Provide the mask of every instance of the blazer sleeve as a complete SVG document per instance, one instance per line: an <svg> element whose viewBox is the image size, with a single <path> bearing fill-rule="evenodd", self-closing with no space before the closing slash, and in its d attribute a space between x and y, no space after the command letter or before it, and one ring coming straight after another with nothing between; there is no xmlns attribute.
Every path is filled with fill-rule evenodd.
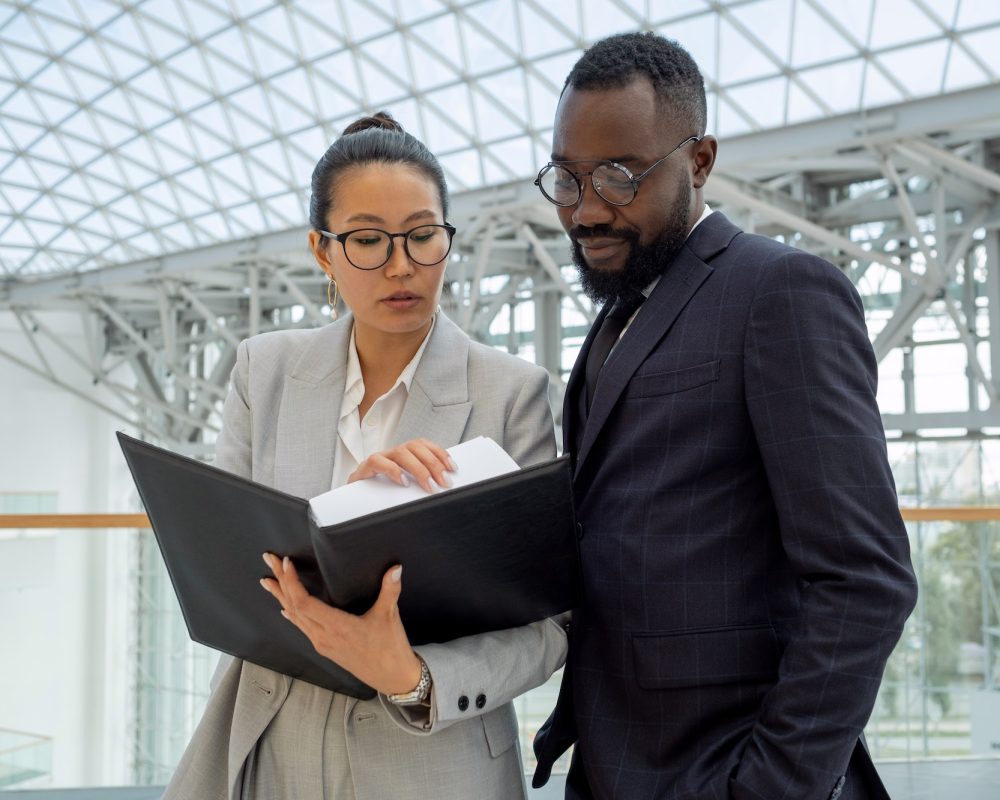
<svg viewBox="0 0 1000 800"><path fill-rule="evenodd" d="M885 664L915 603L916 589L906 530L901 520L876 397L877 365L867 333L860 299L850 281L830 263L804 253L785 254L762 270L750 312L744 355L747 407L775 505L782 548L801 585L801 606L781 660L778 681L768 694L731 783L733 800L781 797L825 797L846 767L873 707Z"/></svg>
<svg viewBox="0 0 1000 800"><path fill-rule="evenodd" d="M252 472L251 414L249 402L249 357L247 340L242 340L237 349L236 363L231 373L230 388L224 401L222 427L216 442L216 451L215 464L222 469L249 479Z"/></svg>
<svg viewBox="0 0 1000 800"><path fill-rule="evenodd" d="M428 665L433 681L430 708L398 707L381 696L382 702L393 720L410 732L419 735L429 735L460 721L485 713L508 703L521 694L544 683L566 661L567 643L563 618L552 618L518 628L466 637L446 643L417 646L415 650ZM548 377L544 371L535 369L523 384L504 422L504 441L500 443L522 467L551 458L555 455L555 441L551 412L547 397Z"/></svg>

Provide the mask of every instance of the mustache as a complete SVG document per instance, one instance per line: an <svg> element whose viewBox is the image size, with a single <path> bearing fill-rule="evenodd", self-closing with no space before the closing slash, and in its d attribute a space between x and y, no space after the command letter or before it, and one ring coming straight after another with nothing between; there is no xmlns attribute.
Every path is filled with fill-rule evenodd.
<svg viewBox="0 0 1000 800"><path fill-rule="evenodd" d="M639 236L637 231L625 228L614 228L609 225L600 225L589 227L576 225L566 232L573 243L592 238L614 238L633 243L638 242Z"/></svg>

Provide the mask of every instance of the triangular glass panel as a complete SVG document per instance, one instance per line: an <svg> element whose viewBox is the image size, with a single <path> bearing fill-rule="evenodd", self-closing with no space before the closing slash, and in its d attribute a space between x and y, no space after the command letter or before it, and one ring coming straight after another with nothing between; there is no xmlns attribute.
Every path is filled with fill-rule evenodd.
<svg viewBox="0 0 1000 800"><path fill-rule="evenodd" d="M299 65L298 55L288 49L288 45L295 41L287 31L287 17L284 6L279 6L266 16L271 18L270 24L274 24L274 20L282 20L283 24L268 35L266 31L254 27L247 33L246 38L255 61L251 62L259 69L260 75L264 77L294 68ZM285 38L278 38L281 34Z"/></svg>
<svg viewBox="0 0 1000 800"><path fill-rule="evenodd" d="M298 196L295 192L287 192L276 197L268 197L267 202L267 207L270 212L279 216L287 227L299 226L307 217L306 210Z"/></svg>
<svg viewBox="0 0 1000 800"><path fill-rule="evenodd" d="M0 202L4 202L8 207L10 212L17 214L21 214L40 198L41 192L34 188L30 189L11 185L3 185L0 189Z"/></svg>
<svg viewBox="0 0 1000 800"><path fill-rule="evenodd" d="M484 185L491 185L510 182L515 179L516 176L509 165L498 159L497 155L493 152L492 147L480 153L482 162L484 177Z"/></svg>
<svg viewBox="0 0 1000 800"><path fill-rule="evenodd" d="M825 19L808 4L799 2L796 6L795 21L795 31L793 37L791 67L800 67L859 55L858 48L846 39Z"/></svg>
<svg viewBox="0 0 1000 800"><path fill-rule="evenodd" d="M470 91L467 85L463 84L446 88L427 94L424 99L426 112L430 112L434 117L426 117L428 140L425 144L435 153L469 146L474 137L475 126L472 115Z"/></svg>
<svg viewBox="0 0 1000 800"><path fill-rule="evenodd" d="M212 207L208 201L201 197L174 183L174 190L177 195L181 205L179 210L187 217L193 217L210 211Z"/></svg>
<svg viewBox="0 0 1000 800"><path fill-rule="evenodd" d="M464 49L470 60L469 67L470 74L475 75L514 64L518 55L509 47L482 32L476 25L465 19L460 19L459 24L460 34L464 42ZM419 66L415 64L415 68L419 71Z"/></svg>
<svg viewBox="0 0 1000 800"><path fill-rule="evenodd" d="M743 108L747 110L761 129L775 128L784 124L785 106L785 96L788 82L786 78L782 77L753 83L745 86L735 87L728 90L729 97Z"/></svg>
<svg viewBox="0 0 1000 800"><path fill-rule="evenodd" d="M576 43L573 33L548 17L538 12L530 5L526 3L519 3L520 40L523 44L523 55L528 58L535 58L574 47Z"/></svg>
<svg viewBox="0 0 1000 800"><path fill-rule="evenodd" d="M874 50L941 35L942 31L912 0L878 0L875 7L870 46ZM906 20L905 24L901 24L901 20Z"/></svg>
<svg viewBox="0 0 1000 800"><path fill-rule="evenodd" d="M224 217L219 213L215 212L193 219L192 223L199 235L199 239L207 243L223 241L232 237L228 226Z"/></svg>
<svg viewBox="0 0 1000 800"><path fill-rule="evenodd" d="M99 31L98 36L109 44L107 52L112 60L121 57L126 64L141 59L144 63L149 64L149 58L145 51L145 45L133 11L126 11L120 15ZM118 74L124 76L128 72L122 71Z"/></svg>
<svg viewBox="0 0 1000 800"><path fill-rule="evenodd" d="M199 166L174 175L174 183L209 203L215 205L220 205L219 199L208 181L204 170Z"/></svg>
<svg viewBox="0 0 1000 800"><path fill-rule="evenodd" d="M389 110L392 115L406 131L417 137L421 141L425 141L425 125L421 117L422 108L418 108L418 102L411 98L393 104Z"/></svg>
<svg viewBox="0 0 1000 800"><path fill-rule="evenodd" d="M485 141L493 141L497 139L505 138L524 132L524 123L513 117L512 113L504 107L496 98L485 92L478 86L473 88L472 95L480 136Z"/></svg>
<svg viewBox="0 0 1000 800"><path fill-rule="evenodd" d="M91 108L100 115L110 117L119 123L134 129L138 129L140 125L127 101L123 90L116 87L106 92L92 103Z"/></svg>
<svg viewBox="0 0 1000 800"><path fill-rule="evenodd" d="M191 155L194 150L194 144L190 136L187 126L180 120L174 120L150 133L151 144L155 151L165 173L170 175L187 168L191 165Z"/></svg>
<svg viewBox="0 0 1000 800"><path fill-rule="evenodd" d="M100 132L94 124L94 114L88 110L82 110L63 122L60 127L62 132L71 134L85 141L92 142L104 149L104 144L102 141Z"/></svg>
<svg viewBox="0 0 1000 800"><path fill-rule="evenodd" d="M231 111L240 112L247 117L259 122L261 126L273 131L274 121L270 106L261 86L255 83L242 90L231 95L228 99L228 104Z"/></svg>
<svg viewBox="0 0 1000 800"><path fill-rule="evenodd" d="M538 170L534 169L532 140L528 137L524 136L502 142L498 142L490 146L489 153L494 159L504 165L506 169L510 174L506 180L513 178L533 178Z"/></svg>
<svg viewBox="0 0 1000 800"><path fill-rule="evenodd" d="M734 6L730 13L741 23L781 62L789 62L791 55L790 50L791 0L761 0L742 6Z"/></svg>
<svg viewBox="0 0 1000 800"><path fill-rule="evenodd" d="M316 124L316 118L309 114L297 103L292 102L281 92L272 90L268 91L269 86L264 90L267 91L278 133L284 134L299 130L305 127Z"/></svg>
<svg viewBox="0 0 1000 800"><path fill-rule="evenodd" d="M121 195L123 191L119 183L111 183L92 176L88 174L82 174L82 178L87 185L94 198L95 202L101 206L105 206Z"/></svg>
<svg viewBox="0 0 1000 800"><path fill-rule="evenodd" d="M55 189L56 194L61 197L67 197L73 200L87 205L92 209L94 206L94 199L89 192L89 188L81 179L79 173L72 173L63 181Z"/></svg>
<svg viewBox="0 0 1000 800"><path fill-rule="evenodd" d="M84 254L88 252L88 248L76 231L71 228L67 228L49 243L48 248L54 251L62 251L66 253Z"/></svg>
<svg viewBox="0 0 1000 800"><path fill-rule="evenodd" d="M27 247L36 247L40 245L23 222L16 220L4 230L2 234L2 240L5 246L12 248L16 246Z"/></svg>
<svg viewBox="0 0 1000 800"><path fill-rule="evenodd" d="M92 251L98 251L107 246L109 240L113 235L113 230L107 218L105 208L99 207L77 224L76 228L81 237L88 243L88 248Z"/></svg>
<svg viewBox="0 0 1000 800"><path fill-rule="evenodd" d="M399 17L404 23L411 24L430 16L439 15L442 9L441 3L437 0L409 0L405 3L399 5Z"/></svg>
<svg viewBox="0 0 1000 800"><path fill-rule="evenodd" d="M89 103L109 90L113 86L110 82L91 73L78 68L68 63L59 63L65 72L66 76L73 88L73 92L69 99L79 100L81 105Z"/></svg>
<svg viewBox="0 0 1000 800"><path fill-rule="evenodd" d="M1000 23L1000 7L992 0L962 0L957 22L957 28L962 29L977 26Z"/></svg>
<svg viewBox="0 0 1000 800"><path fill-rule="evenodd" d="M18 96L25 96L29 95L36 98L37 106L43 118L51 125L55 127L60 127L64 121L74 114L79 112L80 108L78 104L67 99L49 94L42 91L18 92Z"/></svg>
<svg viewBox="0 0 1000 800"><path fill-rule="evenodd" d="M145 224L140 210L133 196L128 193L107 206L107 210L118 218L126 220L137 228Z"/></svg>
<svg viewBox="0 0 1000 800"><path fill-rule="evenodd" d="M516 118L516 124L520 127L527 127L529 112L528 101L525 91L525 81L523 69L514 69L488 77L480 79L478 83L481 88L502 103L506 110Z"/></svg>
<svg viewBox="0 0 1000 800"><path fill-rule="evenodd" d="M239 145L245 149L272 138L274 134L273 130L264 127L255 116L251 116L252 112L246 112L239 108L231 106L227 109L230 115Z"/></svg>
<svg viewBox="0 0 1000 800"><path fill-rule="evenodd" d="M439 156L439 160L446 174L449 186L453 192L474 188L483 185L482 168L478 153L475 149L468 149L446 155Z"/></svg>
<svg viewBox="0 0 1000 800"><path fill-rule="evenodd" d="M212 78L207 72L204 62L196 49L190 49L177 55L165 62L162 68L163 77L172 88L180 108L184 110L204 103L214 96L208 87Z"/></svg>
<svg viewBox="0 0 1000 800"><path fill-rule="evenodd" d="M109 147L114 148L137 135L135 128L127 126L100 113L95 110L93 114L93 120L96 126L101 132L103 137L102 141L106 141Z"/></svg>
<svg viewBox="0 0 1000 800"><path fill-rule="evenodd" d="M320 79L317 86L317 91L322 91L323 86L331 87L348 100L353 108L363 106L360 80L355 60L350 51L344 50L324 58L312 65L312 71ZM326 107L327 97L321 95L320 100L325 112L323 117L336 117L345 110L338 100L335 110Z"/></svg>
<svg viewBox="0 0 1000 800"><path fill-rule="evenodd" d="M559 93L548 84L541 81L534 75L529 72L527 76L528 94L531 126L537 128L546 128L552 126L558 101Z"/></svg>
<svg viewBox="0 0 1000 800"><path fill-rule="evenodd" d="M63 131L60 137L63 146L69 155L72 162L78 165L86 164L103 152L102 148L80 139Z"/></svg>
<svg viewBox="0 0 1000 800"><path fill-rule="evenodd" d="M233 150L234 143L229 132L230 128L222 108L219 103L211 103L195 111L191 112L188 118L190 122L190 134L196 142L199 155L204 159L214 159Z"/></svg>
<svg viewBox="0 0 1000 800"><path fill-rule="evenodd" d="M577 31L582 31L582 38L592 42L612 34L629 31L634 31L639 23L635 17L627 13L616 4L609 3L604 0L584 0L582 11L582 20L571 18L566 20L566 25Z"/></svg>
<svg viewBox="0 0 1000 800"><path fill-rule="evenodd" d="M43 222L48 222L57 225L61 228L68 224L68 220L63 215L50 196L46 194L41 194L29 207L22 206L25 210L23 215L31 219Z"/></svg>
<svg viewBox="0 0 1000 800"><path fill-rule="evenodd" d="M352 39L356 41L365 42L380 36L393 29L395 25L391 14L386 12L377 13L371 5L354 0L342 0L341 4L343 9L344 21Z"/></svg>
<svg viewBox="0 0 1000 800"><path fill-rule="evenodd" d="M251 234L259 234L267 230L266 224L257 202L254 201L237 206L228 208L226 212L227 216Z"/></svg>
<svg viewBox="0 0 1000 800"><path fill-rule="evenodd" d="M424 90L458 80L462 71L462 64L468 62L463 57L455 19L449 16L437 18L412 29L407 37L410 41L410 62L413 68L415 85L419 90Z"/></svg>
<svg viewBox="0 0 1000 800"><path fill-rule="evenodd" d="M953 43L951 48L946 71L944 90L950 92L988 82L988 76L983 70L966 52L958 43Z"/></svg>
<svg viewBox="0 0 1000 800"><path fill-rule="evenodd" d="M688 51L697 64L706 81L717 81L717 30L720 22L719 17L713 14L704 14L685 19L659 26L658 33L677 42Z"/></svg>
<svg viewBox="0 0 1000 800"><path fill-rule="evenodd" d="M996 28L976 33L965 34L962 38L965 43L995 75L1000 75L1000 44L998 44L998 32Z"/></svg>
<svg viewBox="0 0 1000 800"><path fill-rule="evenodd" d="M868 109L897 103L905 99L900 87L888 78L886 74L874 64L867 64L864 75L864 95L862 103L863 108Z"/></svg>
<svg viewBox="0 0 1000 800"><path fill-rule="evenodd" d="M207 70L208 84L220 95L227 95L252 83L253 78L248 72L235 66L227 60L221 58L212 51L205 48L202 52ZM239 59L242 64L248 63L248 58L241 43L240 49L228 55L228 58ZM219 34L224 36L229 34Z"/></svg>
<svg viewBox="0 0 1000 800"><path fill-rule="evenodd" d="M271 194L277 191L294 187L301 182L294 176L288 174L288 166L285 149L280 140L270 140L248 151L246 155L271 173L279 183L276 187L263 193Z"/></svg>
<svg viewBox="0 0 1000 800"><path fill-rule="evenodd" d="M154 203L167 210L174 210L175 216L187 210L179 208L179 203L170 184L165 180L161 180L156 183L145 186L142 193L144 199L149 203Z"/></svg>
<svg viewBox="0 0 1000 800"><path fill-rule="evenodd" d="M397 99L411 94L412 77L403 58L404 47L402 37L397 33L393 33L374 41L370 41L355 53L361 72L366 94L370 105L377 107Z"/></svg>
<svg viewBox="0 0 1000 800"><path fill-rule="evenodd" d="M16 46L18 55L10 59L16 63L20 60L20 53L23 48L29 48L32 53L48 53L50 49L48 43L39 35L39 28L44 28L44 21L24 10L20 11L0 29L0 34L3 38L5 49L9 44Z"/></svg>
<svg viewBox="0 0 1000 800"><path fill-rule="evenodd" d="M732 136L753 131L752 119L742 107L737 107L727 96L720 98L718 109L718 125L717 129L720 136Z"/></svg>
<svg viewBox="0 0 1000 800"><path fill-rule="evenodd" d="M159 152L155 153L145 137L138 137L118 150L119 157L118 162L125 173L131 186L138 186L147 184L161 177L158 166L159 162L158 158Z"/></svg>
<svg viewBox="0 0 1000 800"><path fill-rule="evenodd" d="M96 31L102 28L111 20L116 16L123 13L120 4L106 0L89 0L84 4L78 4L88 27Z"/></svg>
<svg viewBox="0 0 1000 800"><path fill-rule="evenodd" d="M930 43L884 53L878 57L879 61L894 74L913 96L924 96L940 92L943 88L945 65L949 41L943 39Z"/></svg>
<svg viewBox="0 0 1000 800"><path fill-rule="evenodd" d="M169 212L156 203L150 202L144 195L140 195L137 199L139 205L144 219L151 225L156 228L172 223L177 219L177 214L173 212Z"/></svg>
<svg viewBox="0 0 1000 800"><path fill-rule="evenodd" d="M295 34L290 41L295 42L299 56L307 63L319 57L327 55L333 51L341 49L343 40L342 35L344 29L340 26L336 5L325 0L321 0L323 4L323 17L319 20L306 12L301 3L286 6L290 15L289 20L290 25ZM328 25L340 33L330 32Z"/></svg>
<svg viewBox="0 0 1000 800"><path fill-rule="evenodd" d="M708 17L710 13L705 0L649 0L649 17L655 24L662 24L663 22L689 16L700 13Z"/></svg>
<svg viewBox="0 0 1000 800"><path fill-rule="evenodd" d="M159 233L162 238L170 242L177 250L188 249L192 249L198 245L198 241L192 233L187 222L179 222L172 225L166 226L160 229Z"/></svg>
<svg viewBox="0 0 1000 800"><path fill-rule="evenodd" d="M60 137L56 134L50 132L34 143L31 148L31 153L34 157L41 158L58 163L66 162L66 151L62 148Z"/></svg>
<svg viewBox="0 0 1000 800"><path fill-rule="evenodd" d="M79 202L71 199L60 194L54 195L54 201L63 216L69 224L73 224L83 218L94 209L91 205Z"/></svg>
<svg viewBox="0 0 1000 800"><path fill-rule="evenodd" d="M0 59L0 64L8 61L20 80L34 83L42 76L36 74L48 65L49 69L45 71L50 73L57 70L57 65L52 64L49 58L32 51L19 47L13 42L5 41L4 46L8 59ZM69 95L69 90L56 88L52 90ZM51 87L47 84L46 89Z"/></svg>
<svg viewBox="0 0 1000 800"><path fill-rule="evenodd" d="M774 63L732 23L723 18L720 22L720 55L719 80L724 86L737 81L741 83L756 78L776 75L780 68Z"/></svg>
<svg viewBox="0 0 1000 800"><path fill-rule="evenodd" d="M221 177L231 186L248 194L252 193L252 185L246 169L246 160L243 155L234 153L233 155L217 160L210 165L213 172Z"/></svg>
<svg viewBox="0 0 1000 800"><path fill-rule="evenodd" d="M303 157L311 160L314 165L333 142L324 135L322 128L318 126L314 126L287 136L287 141L292 152L297 152Z"/></svg>
<svg viewBox="0 0 1000 800"><path fill-rule="evenodd" d="M807 85L836 113L855 111L860 107L859 91L863 63L859 60L841 63L806 71L800 72L800 79Z"/></svg>
<svg viewBox="0 0 1000 800"><path fill-rule="evenodd" d="M517 13L514 0L487 0L486 2L474 4L463 9L462 16L473 22L466 22L462 27L467 31L474 23L482 35L494 39L514 52L516 58L524 54L516 52L519 39L517 27ZM472 48L473 44L471 40L466 43L470 48L468 52L470 59L478 50ZM470 69L479 72L475 64L470 64Z"/></svg>
<svg viewBox="0 0 1000 800"><path fill-rule="evenodd" d="M65 229L63 225L41 220L30 220L25 224L33 237L43 246L59 235Z"/></svg>
<svg viewBox="0 0 1000 800"><path fill-rule="evenodd" d="M125 179L122 173L119 160L109 152L100 158L93 161L87 165L85 172L88 177L95 176L109 183L121 186Z"/></svg>
<svg viewBox="0 0 1000 800"><path fill-rule="evenodd" d="M146 32L147 38L141 41L149 41L157 59L164 60L181 50L192 46L191 42L178 28L176 22L179 17L175 16L172 21L165 22L157 17L157 0L153 0L135 7L136 18L140 28ZM173 3L164 3L164 5L173 5Z"/></svg>
<svg viewBox="0 0 1000 800"><path fill-rule="evenodd" d="M13 119L5 118L0 123L0 135L5 131L15 150L28 150L34 142L44 136L46 132L43 127Z"/></svg>
<svg viewBox="0 0 1000 800"><path fill-rule="evenodd" d="M54 53L63 53L81 40L85 35L81 28L67 24L59 19L78 20L77 13L72 7L65 4L65 10L60 14L56 9L52 8L52 4L48 4L47 11L53 12L38 16L42 36L49 44L48 50Z"/></svg>
<svg viewBox="0 0 1000 800"><path fill-rule="evenodd" d="M259 197L267 197L287 190L287 185L275 175L274 168L280 168L280 165L263 164L248 154L246 158L245 166L251 176L252 194Z"/></svg>

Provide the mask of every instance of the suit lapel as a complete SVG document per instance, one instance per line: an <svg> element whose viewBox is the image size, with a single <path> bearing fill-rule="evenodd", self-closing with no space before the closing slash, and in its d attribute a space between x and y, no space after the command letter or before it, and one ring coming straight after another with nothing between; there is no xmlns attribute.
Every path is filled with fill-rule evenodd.
<svg viewBox="0 0 1000 800"><path fill-rule="evenodd" d="M352 321L349 315L319 330L286 378L277 421L274 479L275 488L303 497L309 498L328 490L332 479L340 407L342 402Z"/></svg>
<svg viewBox="0 0 1000 800"><path fill-rule="evenodd" d="M395 439L396 444L418 437L428 439L446 448L460 443L472 408L469 397L467 365L470 343L468 337L440 311L433 331L415 373L397 429Z"/></svg>
<svg viewBox="0 0 1000 800"><path fill-rule="evenodd" d="M707 262L726 248L739 229L719 212L715 212L696 228L674 260L664 271L659 282L643 305L624 336L612 352L602 370L598 390L592 402L576 461L576 471L580 470L601 430L637 368L668 332L683 309L713 271ZM585 361L585 352L581 351L573 372ZM582 379L580 370L576 382ZM588 340L593 339L593 328Z"/></svg>

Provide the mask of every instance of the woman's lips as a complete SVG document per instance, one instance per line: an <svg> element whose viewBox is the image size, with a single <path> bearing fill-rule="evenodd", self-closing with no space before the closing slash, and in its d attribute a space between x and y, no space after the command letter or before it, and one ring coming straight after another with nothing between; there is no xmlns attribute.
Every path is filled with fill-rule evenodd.
<svg viewBox="0 0 1000 800"><path fill-rule="evenodd" d="M401 292L383 298L382 302L391 308L398 310L404 310L412 308L419 304L421 300L421 296L406 292Z"/></svg>

